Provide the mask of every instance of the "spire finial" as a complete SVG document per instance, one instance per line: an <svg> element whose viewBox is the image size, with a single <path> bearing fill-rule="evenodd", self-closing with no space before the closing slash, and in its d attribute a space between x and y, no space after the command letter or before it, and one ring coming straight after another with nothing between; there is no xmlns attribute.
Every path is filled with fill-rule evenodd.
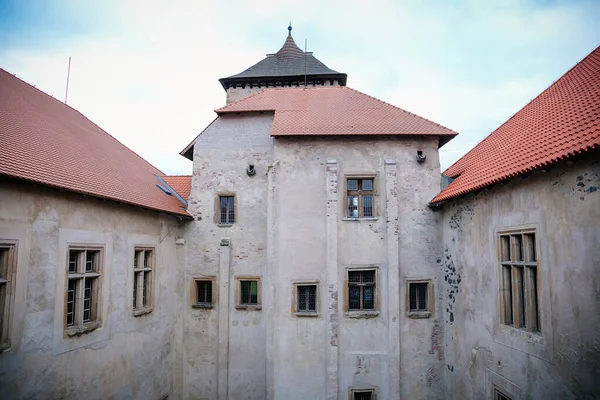
<svg viewBox="0 0 600 400"><path fill-rule="evenodd" d="M290 36L291 34L292 28L291 23L291 19L289 22L288 28L287 28L289 32Z"/></svg>

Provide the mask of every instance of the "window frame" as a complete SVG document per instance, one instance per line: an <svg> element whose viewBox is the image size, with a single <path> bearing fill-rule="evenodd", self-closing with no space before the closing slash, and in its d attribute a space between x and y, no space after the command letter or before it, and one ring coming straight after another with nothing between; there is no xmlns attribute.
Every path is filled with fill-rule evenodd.
<svg viewBox="0 0 600 400"><path fill-rule="evenodd" d="M68 244L67 249L65 275L63 329L66 337L78 336L92 331L102 326L102 290L104 273L105 255L105 247L102 245ZM86 279L91 280L93 287L89 289L91 292L90 297L89 320L84 322L85 308L85 301ZM93 252L97 253L96 260L97 264L95 270L87 271L88 252ZM74 272L70 268L72 263L71 254L73 252L79 253L76 257L80 258L76 262ZM69 301L70 281L75 282L75 287L73 301ZM69 324L68 316L69 312L69 303L73 303L73 322Z"/></svg>
<svg viewBox="0 0 600 400"><path fill-rule="evenodd" d="M415 319L429 318L432 314L434 309L435 296L434 295L434 286L432 280L423 278L424 279L407 279L406 284L406 288L405 303L406 313L407 317ZM425 297L426 305L425 309L411 309L411 284L427 284L426 290L427 292Z"/></svg>
<svg viewBox="0 0 600 400"><path fill-rule="evenodd" d="M355 400L356 398L355 394L365 393L369 393L371 396L371 400L377 400L377 389L375 388L350 388L348 395L349 400Z"/></svg>
<svg viewBox="0 0 600 400"><path fill-rule="evenodd" d="M14 312L15 295L18 259L18 242L15 240L2 240L0 243L0 262L6 262L6 270L5 277L0 276L1 285L4 286L4 293L2 293L2 288L0 287L0 301L0 353L11 348L11 335Z"/></svg>
<svg viewBox="0 0 600 400"><path fill-rule="evenodd" d="M320 299L319 280L302 280L293 282L291 302L291 311L295 316L300 317L320 317ZM301 310L299 307L299 297L301 288L313 286L315 287L315 306L314 310Z"/></svg>
<svg viewBox="0 0 600 400"><path fill-rule="evenodd" d="M380 287L379 266L361 266L359 267L350 267L345 269L344 286L344 307L345 315L351 318L368 318L377 317L381 308L381 298ZM373 286L373 309L350 309L350 286ZM368 284L350 282L350 273L357 272L370 272L370 271L374 272L374 280L373 285L366 285Z"/></svg>
<svg viewBox="0 0 600 400"><path fill-rule="evenodd" d="M155 303L156 260L156 248L152 246L134 246L134 254L132 295L136 297L132 304L132 316L137 317L153 312ZM145 256L148 251L151 255L150 262L150 267L145 264L146 259ZM141 253L142 267L139 266L140 258L138 258L138 253ZM143 304L144 296L144 289L146 292L146 304ZM141 275L142 279L138 282L138 275ZM149 283L146 277L146 275L149 275ZM142 305L138 306L141 300Z"/></svg>
<svg viewBox="0 0 600 400"><path fill-rule="evenodd" d="M193 277L191 281L190 294L190 304L193 309L210 309L214 308L217 303L218 296L217 292L218 288L216 284L216 276L200 276L196 277ZM203 302L198 302L198 283L201 282L210 283L211 287L211 303Z"/></svg>
<svg viewBox="0 0 600 400"><path fill-rule="evenodd" d="M379 174L375 172L351 172L344 174L343 180L343 198L342 205L343 209L340 215L342 216L342 220L347 221L373 221L378 219L380 214L379 205ZM352 191L348 190L348 180L369 180L369 179L373 181L372 185L373 189L370 191L373 199L372 212L372 216L363 217L362 200L363 195L362 190L356 191ZM358 217L351 216L349 212L349 195L359 195L358 208ZM349 194L349 192L355 192L358 194Z"/></svg>
<svg viewBox="0 0 600 400"><path fill-rule="evenodd" d="M239 310L257 311L262 309L262 282L260 276L235 276L235 308ZM253 282L257 282L257 303L242 303L242 282Z"/></svg>
<svg viewBox="0 0 600 400"><path fill-rule="evenodd" d="M497 241L498 291L499 317L501 325L540 336L542 335L541 276L538 236L536 228L500 230L496 235Z"/></svg>
<svg viewBox="0 0 600 400"><path fill-rule="evenodd" d="M228 191L220 191L215 194L214 209L214 222L217 226L225 228L231 227L239 222L238 216L238 197L236 193ZM221 219L221 198L225 197L233 197L233 222L223 222Z"/></svg>

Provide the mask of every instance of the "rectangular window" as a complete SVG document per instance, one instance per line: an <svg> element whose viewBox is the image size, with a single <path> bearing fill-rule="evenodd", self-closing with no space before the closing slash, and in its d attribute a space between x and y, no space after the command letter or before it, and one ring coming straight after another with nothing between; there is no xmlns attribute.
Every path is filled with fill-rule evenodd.
<svg viewBox="0 0 600 400"><path fill-rule="evenodd" d="M258 282L253 280L245 280L240 282L241 288L241 299L240 304L253 305L258 305Z"/></svg>
<svg viewBox="0 0 600 400"><path fill-rule="evenodd" d="M317 312L317 285L303 285L299 284L296 288L297 292L297 313L313 313Z"/></svg>
<svg viewBox="0 0 600 400"><path fill-rule="evenodd" d="M493 400L512 400L512 398L507 395L496 388L494 388L493 395Z"/></svg>
<svg viewBox="0 0 600 400"><path fill-rule="evenodd" d="M428 283L424 282L416 283L409 283L409 291L410 307L410 311L427 311Z"/></svg>
<svg viewBox="0 0 600 400"><path fill-rule="evenodd" d="M68 251L67 272L65 314L65 325L68 329L67 334L80 334L88 330L95 329L99 324L100 294L101 278L103 258L103 249L99 248L87 248L71 247Z"/></svg>
<svg viewBox="0 0 600 400"><path fill-rule="evenodd" d="M261 310L261 280L259 276L239 276L235 278L235 290L236 308L248 310Z"/></svg>
<svg viewBox="0 0 600 400"><path fill-rule="evenodd" d="M136 247L134 251L133 270L133 314L136 316L146 314L152 311L153 303L153 277L155 262L155 250L152 248L138 248Z"/></svg>
<svg viewBox="0 0 600 400"><path fill-rule="evenodd" d="M196 283L196 293L197 295L196 300L196 304L200 304L208 306L212 306L212 281L205 281L198 280Z"/></svg>
<svg viewBox="0 0 600 400"><path fill-rule="evenodd" d="M220 217L219 222L222 224L233 224L235 221L235 196L219 196L220 212Z"/></svg>
<svg viewBox="0 0 600 400"><path fill-rule="evenodd" d="M374 216L374 178L347 178L347 216L350 218L366 218Z"/></svg>
<svg viewBox="0 0 600 400"><path fill-rule="evenodd" d="M201 309L212 309L217 300L216 292L217 288L216 283L216 277L212 276L202 276L204 277L193 278L190 290L190 300L192 308Z"/></svg>
<svg viewBox="0 0 600 400"><path fill-rule="evenodd" d="M376 400L376 394L374 389L368 389L366 390L351 390L350 397L351 400Z"/></svg>
<svg viewBox="0 0 600 400"><path fill-rule="evenodd" d="M535 231L502 232L499 236L499 260L500 266L499 281L501 312L501 323L532 332L540 332L541 328L539 307L538 262Z"/></svg>
<svg viewBox="0 0 600 400"><path fill-rule="evenodd" d="M10 332L13 310L16 270L16 243L0 243L0 351L10 347Z"/></svg>
<svg viewBox="0 0 600 400"><path fill-rule="evenodd" d="M348 310L375 310L375 298L376 270L359 270L357 271L348 271L348 292L349 296L348 301Z"/></svg>

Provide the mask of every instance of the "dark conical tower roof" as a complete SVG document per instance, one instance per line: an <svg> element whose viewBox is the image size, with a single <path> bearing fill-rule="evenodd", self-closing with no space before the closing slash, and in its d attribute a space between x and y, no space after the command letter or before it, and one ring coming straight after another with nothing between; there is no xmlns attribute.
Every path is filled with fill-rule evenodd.
<svg viewBox="0 0 600 400"><path fill-rule="evenodd" d="M339 85L345 86L347 77L346 73L341 73L331 69L313 56L312 52L305 52L297 46L291 34L291 24L288 28L288 35L281 49L276 53L267 55L264 59L240 73L219 80L225 90L233 86L277 84L285 85L295 82L304 82L305 76L309 82L337 81Z"/></svg>

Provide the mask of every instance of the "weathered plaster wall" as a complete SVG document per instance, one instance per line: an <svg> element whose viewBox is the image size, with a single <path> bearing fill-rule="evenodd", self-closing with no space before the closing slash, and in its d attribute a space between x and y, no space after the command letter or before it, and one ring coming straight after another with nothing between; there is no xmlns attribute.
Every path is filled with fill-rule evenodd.
<svg viewBox="0 0 600 400"><path fill-rule="evenodd" d="M270 138L272 113L220 117L201 135L195 145L193 185L189 210L197 218L187 229L188 251L186 281L198 276L216 276L220 302L209 310L184 308L183 335L184 347L183 376L184 398L322 398L347 399L349 388L377 388L380 399L409 398L438 398L443 391L442 372L443 357L441 312L436 308L430 318L415 320L405 317L406 279L431 279L437 296L437 285L443 277L439 261L441 253L439 215L428 209L425 204L439 191L439 167L436 138L377 139ZM360 266L378 268L379 314L371 318L351 318L344 310L346 269ZM374 220L345 221L344 184L347 173L376 173L379 216ZM233 284L236 275L258 275L262 277L262 311L236 311ZM318 281L319 317L299 317L291 312L293 283L304 280ZM238 218L232 227L219 227L214 220L214 204L217 192L234 192L238 198ZM416 150L423 150L429 159L422 165L415 161ZM245 175L249 163L254 164L258 174L252 177ZM229 246L222 246L222 238L230 238ZM417 232L424 240L415 240L413 232Z"/></svg>
<svg viewBox="0 0 600 400"><path fill-rule="evenodd" d="M173 350L172 342L173 300L176 284L172 272L180 267L176 254L175 238L179 223L175 218L122 205L4 179L0 185L0 238L18 240L18 259L15 303L10 350L0 354L0 385L3 399L33 398L90 399L120 398L159 399L172 393ZM102 327L78 337L65 338L63 334L64 284L68 243L73 242L101 244L105 246L105 260L103 276ZM132 265L134 246L140 244L156 246L155 307L152 313L139 317L132 317Z"/></svg>
<svg viewBox="0 0 600 400"><path fill-rule="evenodd" d="M489 398L493 384L517 399L591 399L600 397L600 312L600 169L599 156L597 151L583 157L574 164L563 163L546 172L536 172L523 179L517 178L475 196L471 195L444 205L443 214L444 256L442 260L447 283L444 295L445 329L448 353L446 371L448 386L446 399ZM540 302L542 326L542 334L529 334L500 324L498 301L497 232L520 226L535 227L538 240Z"/></svg>

